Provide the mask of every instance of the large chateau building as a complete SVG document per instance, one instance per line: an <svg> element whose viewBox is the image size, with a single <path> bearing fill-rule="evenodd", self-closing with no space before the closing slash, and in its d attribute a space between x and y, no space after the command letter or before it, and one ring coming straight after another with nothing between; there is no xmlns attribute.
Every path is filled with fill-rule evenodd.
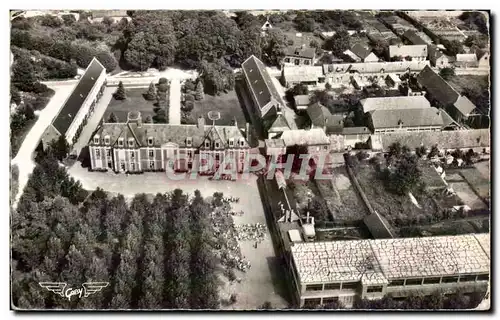
<svg viewBox="0 0 500 320"><path fill-rule="evenodd" d="M247 136L249 129L248 124L244 135L236 124L232 126L206 125L203 117L199 117L197 125L179 125L142 123L140 113L133 113L129 118L127 123L104 123L96 132L89 144L89 150L92 170L138 173L146 171L164 171L168 168L178 171L200 170L199 163L206 167L202 173L214 173L224 161L229 164L229 158L234 159L230 163L236 164L238 172L242 172L250 149ZM208 168L204 160L209 158L213 159L213 166ZM196 161L197 154L202 159L200 163Z"/></svg>

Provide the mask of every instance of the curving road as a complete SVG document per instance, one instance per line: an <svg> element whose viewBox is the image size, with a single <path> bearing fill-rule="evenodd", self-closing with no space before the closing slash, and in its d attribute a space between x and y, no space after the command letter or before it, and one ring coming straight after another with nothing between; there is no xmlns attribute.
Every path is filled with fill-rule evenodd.
<svg viewBox="0 0 500 320"><path fill-rule="evenodd" d="M19 169L19 186L18 193L14 202L13 203L13 208L17 208L17 203L21 195L28 180L29 176L32 172L35 166L33 159L33 154L40 141L42 135L46 129L51 123L62 107L65 102L77 83L71 82L69 83L61 83L56 86L49 86L56 92L45 108L39 112L38 119L26 136L15 158L11 160L11 165L17 165Z"/></svg>

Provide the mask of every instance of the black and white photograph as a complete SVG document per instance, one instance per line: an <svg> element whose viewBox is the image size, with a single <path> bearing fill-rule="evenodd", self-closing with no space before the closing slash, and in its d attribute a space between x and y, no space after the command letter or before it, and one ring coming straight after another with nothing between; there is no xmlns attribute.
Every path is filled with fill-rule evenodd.
<svg viewBox="0 0 500 320"><path fill-rule="evenodd" d="M408 10L286 9L279 9L105 9L9 9L9 43L9 76L3 86L9 85L9 209L9 306L12 313L31 311L260 311L329 312L362 311L491 311L491 182L490 161L492 60L493 13L488 10Z"/></svg>

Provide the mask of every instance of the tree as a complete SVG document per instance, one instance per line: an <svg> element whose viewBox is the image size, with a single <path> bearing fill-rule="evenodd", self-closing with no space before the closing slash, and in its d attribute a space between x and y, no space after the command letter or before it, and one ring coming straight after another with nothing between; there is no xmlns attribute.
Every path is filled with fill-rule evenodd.
<svg viewBox="0 0 500 320"><path fill-rule="evenodd" d="M31 104L27 104L22 108L22 112L24 115L25 119L29 121L35 119L36 117L34 111L34 110Z"/></svg>
<svg viewBox="0 0 500 320"><path fill-rule="evenodd" d="M451 78L455 76L455 71L454 69L449 67L444 67L446 68L442 68L439 73L442 78L446 80L450 80Z"/></svg>
<svg viewBox="0 0 500 320"><path fill-rule="evenodd" d="M294 21L296 25L297 30L303 32L310 32L314 31L315 27L315 20L312 18L308 18L301 14L297 15L297 16Z"/></svg>
<svg viewBox="0 0 500 320"><path fill-rule="evenodd" d="M29 91L27 92L33 91L33 85L36 81L35 70L33 65L30 59L26 57L21 56L16 59L12 68L12 77L11 81L16 87L23 91Z"/></svg>
<svg viewBox="0 0 500 320"><path fill-rule="evenodd" d="M69 145L66 139L62 134L58 139L50 143L49 148L49 153L53 154L55 158L61 161L68 155L69 151Z"/></svg>
<svg viewBox="0 0 500 320"><path fill-rule="evenodd" d="M110 52L106 51L100 51L95 56L99 61L106 69L106 72L111 72L117 68L118 64L118 63L115 58Z"/></svg>
<svg viewBox="0 0 500 320"><path fill-rule="evenodd" d="M138 70L143 71L147 70L152 64L156 58L156 54L153 48L158 48L159 44L157 39L154 35L149 33L139 32L133 36L132 40L128 44L127 49L124 54L124 58L127 63L133 68Z"/></svg>
<svg viewBox="0 0 500 320"><path fill-rule="evenodd" d="M153 117L154 123L167 123L167 117L166 113L164 109L160 109L155 113L157 114Z"/></svg>
<svg viewBox="0 0 500 320"><path fill-rule="evenodd" d="M416 154L418 157L422 157L422 156L426 155L427 151L427 148L426 147L422 145L422 146L416 148L415 150Z"/></svg>
<svg viewBox="0 0 500 320"><path fill-rule="evenodd" d="M326 91L330 91L332 88L331 84L327 82L325 85L325 89Z"/></svg>
<svg viewBox="0 0 500 320"><path fill-rule="evenodd" d="M157 99L156 87L154 83L152 81L149 86L148 90L145 95L145 99L149 101L153 101Z"/></svg>
<svg viewBox="0 0 500 320"><path fill-rule="evenodd" d="M117 123L118 121L118 119L116 115L112 112L111 112L108 118L107 122L110 123Z"/></svg>
<svg viewBox="0 0 500 320"><path fill-rule="evenodd" d="M55 16L48 14L40 17L39 17L41 25L53 28L57 28L61 26L62 25L62 21L61 20L58 16Z"/></svg>
<svg viewBox="0 0 500 320"><path fill-rule="evenodd" d="M22 101L20 93L18 89L12 84L11 83L10 90L11 103L16 103L14 104L19 105L21 102Z"/></svg>
<svg viewBox="0 0 500 320"><path fill-rule="evenodd" d="M346 30L341 30L331 37L326 40L323 46L325 50L332 51L333 54L339 56L343 54L343 52L350 48L350 44L349 40L350 36Z"/></svg>
<svg viewBox="0 0 500 320"><path fill-rule="evenodd" d="M478 48L482 49L488 46L488 37L484 35L472 35L470 36L469 36L465 39L464 44L465 45L472 48Z"/></svg>
<svg viewBox="0 0 500 320"><path fill-rule="evenodd" d="M126 95L125 89L123 84L121 80L118 85L118 87L116 91L113 95L113 97L117 100L124 100L127 98Z"/></svg>
<svg viewBox="0 0 500 320"><path fill-rule="evenodd" d="M451 40L453 41L443 41L443 45L446 47L448 55L455 56L458 54L460 54L464 53L464 49L462 44L461 42L456 40Z"/></svg>
<svg viewBox="0 0 500 320"><path fill-rule="evenodd" d="M320 46L319 42L315 39L314 39L310 41L309 46L313 48L320 48Z"/></svg>
<svg viewBox="0 0 500 320"><path fill-rule="evenodd" d="M204 98L204 91L203 82L200 80L198 80L196 84L195 93L195 99L198 100L203 100Z"/></svg>
<svg viewBox="0 0 500 320"><path fill-rule="evenodd" d="M67 26L71 26L75 24L76 23L76 19L74 15L70 14L65 14L67 15L62 15L62 19L65 25Z"/></svg>
<svg viewBox="0 0 500 320"><path fill-rule="evenodd" d="M267 31L267 35L261 41L262 59L267 63L273 65L278 66L281 61L285 55L285 52L287 44L287 39L284 33L280 29L274 28Z"/></svg>
<svg viewBox="0 0 500 320"><path fill-rule="evenodd" d="M386 171L386 184L389 190L393 192L401 195L405 195L410 192L416 187L420 184L421 171L418 165L418 160L416 156L409 153L405 152L397 159L394 165L394 170L387 168Z"/></svg>
<svg viewBox="0 0 500 320"><path fill-rule="evenodd" d="M214 63L203 61L201 67L201 78L203 82L203 86L208 94L219 95L227 92L234 89L235 81L234 72L226 65L222 62L218 61Z"/></svg>
<svg viewBox="0 0 500 320"><path fill-rule="evenodd" d="M145 120L145 123L153 123L153 118L149 115L148 115Z"/></svg>

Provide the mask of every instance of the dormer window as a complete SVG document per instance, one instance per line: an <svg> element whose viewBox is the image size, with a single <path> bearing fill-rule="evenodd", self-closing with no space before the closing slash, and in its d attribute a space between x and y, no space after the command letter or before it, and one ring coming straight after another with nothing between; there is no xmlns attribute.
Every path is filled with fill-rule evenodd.
<svg viewBox="0 0 500 320"><path fill-rule="evenodd" d="M192 139L191 137L187 137L186 140L186 145L187 147L191 147L192 145Z"/></svg>
<svg viewBox="0 0 500 320"><path fill-rule="evenodd" d="M211 141L207 140L205 142L205 148L209 148L210 146L210 142Z"/></svg>
<svg viewBox="0 0 500 320"><path fill-rule="evenodd" d="M109 145L110 143L110 138L108 134L107 136L105 136L104 140L106 145Z"/></svg>
<svg viewBox="0 0 500 320"><path fill-rule="evenodd" d="M234 140L235 139L231 138L229 140L229 147L234 147Z"/></svg>
<svg viewBox="0 0 500 320"><path fill-rule="evenodd" d="M239 142L239 146L241 147L245 147L244 146L245 143L243 138L240 138Z"/></svg>
<svg viewBox="0 0 500 320"><path fill-rule="evenodd" d="M153 137L148 137L148 146L152 146L153 144Z"/></svg>
<svg viewBox="0 0 500 320"><path fill-rule="evenodd" d="M99 135L96 135L94 138L94 144L99 144L100 141L98 140L100 140L99 137L100 139Z"/></svg>
<svg viewBox="0 0 500 320"><path fill-rule="evenodd" d="M124 139L123 138L119 138L118 141L118 145L119 147L123 147L124 145Z"/></svg>
<svg viewBox="0 0 500 320"><path fill-rule="evenodd" d="M216 149L220 148L220 142L215 142L215 148L218 148Z"/></svg>
<svg viewBox="0 0 500 320"><path fill-rule="evenodd" d="M128 141L128 145L129 147L133 147L134 145L134 139L133 138L129 138Z"/></svg>

